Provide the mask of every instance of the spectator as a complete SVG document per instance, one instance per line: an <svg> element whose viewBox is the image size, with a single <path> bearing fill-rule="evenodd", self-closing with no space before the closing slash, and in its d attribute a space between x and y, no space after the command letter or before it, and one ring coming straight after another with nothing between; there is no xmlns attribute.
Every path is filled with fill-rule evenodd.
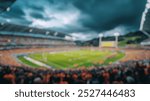
<svg viewBox="0 0 150 101"><path fill-rule="evenodd" d="M9 84L48 84L46 83L53 84L140 84L150 84L150 60L145 60L141 61L130 61L116 65L112 65L103 67L96 66L88 69L65 70L61 70L41 69L36 69L25 67L24 67L4 66L0 65L0 83Z"/></svg>

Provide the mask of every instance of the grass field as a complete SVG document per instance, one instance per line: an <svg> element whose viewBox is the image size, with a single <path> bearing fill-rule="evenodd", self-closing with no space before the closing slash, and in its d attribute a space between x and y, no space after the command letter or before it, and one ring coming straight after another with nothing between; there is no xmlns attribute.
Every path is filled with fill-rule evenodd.
<svg viewBox="0 0 150 101"><path fill-rule="evenodd" d="M58 69L72 68L76 68L83 67L83 66L88 68L89 66L96 65L106 65L115 62L123 57L124 57L124 53L120 52L112 51L106 51L90 50L75 50L77 51L60 52L53 53L51 52L40 53L30 54L27 56L33 59L37 60L48 65ZM20 58L22 57L18 58L24 63L33 67L37 67L36 64L30 62L30 61L22 59L24 57Z"/></svg>
<svg viewBox="0 0 150 101"><path fill-rule="evenodd" d="M23 63L29 66L33 67L38 68L39 66L27 60L22 56L19 56L18 59Z"/></svg>

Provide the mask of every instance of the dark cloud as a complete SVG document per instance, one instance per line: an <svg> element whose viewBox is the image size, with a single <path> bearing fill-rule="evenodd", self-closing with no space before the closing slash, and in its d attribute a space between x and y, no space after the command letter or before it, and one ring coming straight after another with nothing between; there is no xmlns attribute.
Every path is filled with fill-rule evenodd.
<svg viewBox="0 0 150 101"><path fill-rule="evenodd" d="M44 18L42 14L37 12L33 12L29 14L31 15L29 16L31 16L35 18L43 19Z"/></svg>
<svg viewBox="0 0 150 101"><path fill-rule="evenodd" d="M5 18L9 18L11 19L13 23L19 24L23 24L36 27L40 27L44 25L45 25L45 28L49 28L68 33L81 33L86 34L92 32L96 32L94 33L109 31L116 29L122 30L122 33L127 32L133 30L138 30L140 23L141 17L145 7L146 1L147 0L38 0L38 2L34 0L17 0L13 6L10 12L6 12L5 14L1 15L0 20L4 20Z"/></svg>
<svg viewBox="0 0 150 101"><path fill-rule="evenodd" d="M134 28L138 28L141 17L143 11L145 6L146 0L88 0L88 2L80 2L79 0L75 0L77 1L74 3L76 7L80 9L83 12L81 13L87 15L82 18L81 16L80 22L81 21L83 25L97 31L109 30L121 25L126 26L130 26Z"/></svg>

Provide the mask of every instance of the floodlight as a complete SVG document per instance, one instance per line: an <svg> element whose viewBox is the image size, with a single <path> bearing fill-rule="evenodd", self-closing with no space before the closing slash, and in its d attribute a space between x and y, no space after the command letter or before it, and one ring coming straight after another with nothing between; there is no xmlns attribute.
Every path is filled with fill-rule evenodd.
<svg viewBox="0 0 150 101"><path fill-rule="evenodd" d="M10 19L6 19L6 22L11 22L11 20Z"/></svg>
<svg viewBox="0 0 150 101"><path fill-rule="evenodd" d="M33 30L34 29L30 29L29 32L32 32Z"/></svg>
<svg viewBox="0 0 150 101"><path fill-rule="evenodd" d="M101 33L97 36L99 36L99 47L101 47L102 39L103 35L104 37L103 33Z"/></svg>
<svg viewBox="0 0 150 101"><path fill-rule="evenodd" d="M55 32L54 35L57 36L58 34L58 32Z"/></svg>
<svg viewBox="0 0 150 101"><path fill-rule="evenodd" d="M65 38L67 40L71 40L73 38L71 37L66 35Z"/></svg>
<svg viewBox="0 0 150 101"><path fill-rule="evenodd" d="M51 33L48 31L45 33L47 35Z"/></svg>
<svg viewBox="0 0 150 101"><path fill-rule="evenodd" d="M116 48L118 48L118 36L121 34L117 32L115 34L114 32L116 43Z"/></svg>
<svg viewBox="0 0 150 101"><path fill-rule="evenodd" d="M119 36L121 34L117 32L118 33L114 33L115 36Z"/></svg>
<svg viewBox="0 0 150 101"><path fill-rule="evenodd" d="M100 32L99 37L103 37L104 35L101 33Z"/></svg>
<svg viewBox="0 0 150 101"><path fill-rule="evenodd" d="M10 7L9 6L6 10L8 13L10 11Z"/></svg>

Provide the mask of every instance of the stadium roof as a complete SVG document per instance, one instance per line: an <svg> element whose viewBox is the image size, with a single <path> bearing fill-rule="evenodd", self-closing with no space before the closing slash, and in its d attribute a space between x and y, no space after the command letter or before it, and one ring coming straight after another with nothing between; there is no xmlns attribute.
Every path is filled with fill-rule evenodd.
<svg viewBox="0 0 150 101"><path fill-rule="evenodd" d="M0 35L14 35L34 37L44 38L48 38L61 39L65 39L66 34L50 30L46 29L42 29L30 27L21 25L18 25L10 23L6 23L0 22ZM10 10L10 6L17 0L0 0L0 13L6 12ZM71 35L66 35L69 36Z"/></svg>
<svg viewBox="0 0 150 101"><path fill-rule="evenodd" d="M10 34L15 35L15 34L19 35L23 34L27 36L33 36L31 37L42 36L42 34L45 38L45 36L48 37L46 36L53 37L63 38L67 35L66 34L50 30L44 29L42 29L30 27L18 25L7 23L0 23L0 33L4 34L2 35L7 34L5 35L9 34L10 36ZM67 36L69 36L68 34Z"/></svg>
<svg viewBox="0 0 150 101"><path fill-rule="evenodd" d="M0 0L0 13L6 11L8 7L9 7L17 0Z"/></svg>
<svg viewBox="0 0 150 101"><path fill-rule="evenodd" d="M2 32L1 31L0 36L11 36L12 37L13 36L18 37L16 36L21 37L26 37L38 38L42 39L41 38L47 39L58 40L63 40L70 41L65 39L65 38L56 37L43 35L37 34L31 34L21 33L15 32L16 33L7 32ZM35 37L33 37L33 36L34 36Z"/></svg>

